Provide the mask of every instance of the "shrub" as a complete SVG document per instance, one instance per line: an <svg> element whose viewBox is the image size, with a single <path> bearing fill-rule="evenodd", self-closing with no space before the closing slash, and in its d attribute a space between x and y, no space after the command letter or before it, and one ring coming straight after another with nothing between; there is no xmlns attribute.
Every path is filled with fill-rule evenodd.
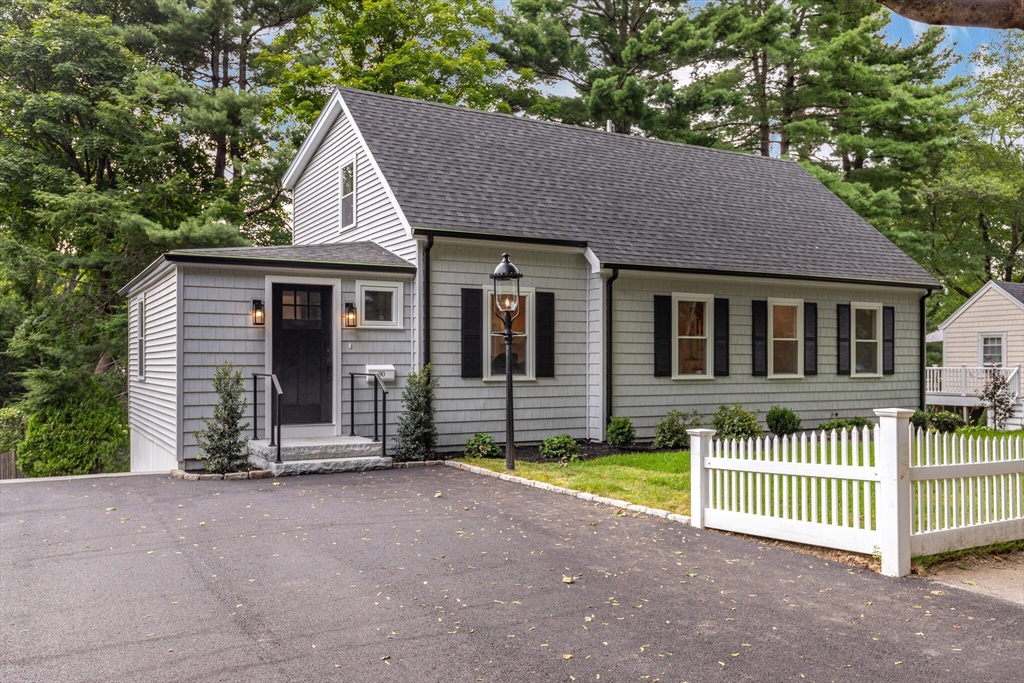
<svg viewBox="0 0 1024 683"><path fill-rule="evenodd" d="M559 434L543 440L539 448L540 454L548 458L557 459L566 459L575 460L578 456L578 452L579 444L568 434Z"/></svg>
<svg viewBox="0 0 1024 683"><path fill-rule="evenodd" d="M24 440L17 445L18 467L26 477L79 475L107 471L126 471L129 461L128 423L124 409L114 392L93 376L76 377L76 387L66 386L47 403L39 405L29 416L25 427Z"/></svg>
<svg viewBox="0 0 1024 683"><path fill-rule="evenodd" d="M482 457L493 458L501 457L502 449L489 434L477 433L467 440L464 453L465 457L480 458Z"/></svg>
<svg viewBox="0 0 1024 683"><path fill-rule="evenodd" d="M746 438L759 436L762 432L758 419L757 412L745 410L740 403L735 403L731 406L722 405L712 416L712 427L716 430L718 438Z"/></svg>
<svg viewBox="0 0 1024 683"><path fill-rule="evenodd" d="M246 439L242 432L249 426L240 424L248 402L243 398L244 387L242 373L230 362L225 362L216 369L213 380L214 388L218 396L218 402L214 409L213 419L204 418L205 428L193 433L202 452L200 456L207 471L220 474L244 470L247 466L246 447Z"/></svg>
<svg viewBox="0 0 1024 683"><path fill-rule="evenodd" d="M700 428L703 424L701 419L696 410L688 414L683 414L678 411L673 410L655 427L655 436L652 446L656 449L685 449L689 447L689 437L687 430Z"/></svg>
<svg viewBox="0 0 1024 683"><path fill-rule="evenodd" d="M938 431L942 433L951 433L966 426L966 422L958 414L948 411L943 411L931 415L931 425Z"/></svg>
<svg viewBox="0 0 1024 683"><path fill-rule="evenodd" d="M779 406L773 406L768 412L766 416L766 423L769 429L773 434L780 435L786 435L794 433L800 430L801 420L793 410Z"/></svg>
<svg viewBox="0 0 1024 683"><path fill-rule="evenodd" d="M14 406L0 407L0 453L15 450L17 444L25 438L28 419L24 412Z"/></svg>
<svg viewBox="0 0 1024 683"><path fill-rule="evenodd" d="M818 429L823 431L850 430L857 428L869 427L874 428L875 422L868 418L862 417L855 417L853 418L835 419L823 422L819 424Z"/></svg>
<svg viewBox="0 0 1024 683"><path fill-rule="evenodd" d="M399 461L424 460L432 458L438 439L438 432L436 428L433 401L437 380L431 376L429 363L421 369L409 374L403 394L403 402L404 410L398 419L396 441L393 451L394 458Z"/></svg>
<svg viewBox="0 0 1024 683"><path fill-rule="evenodd" d="M916 430L926 429L930 426L931 416L928 412L920 410L916 410L910 420L910 422L915 429Z"/></svg>
<svg viewBox="0 0 1024 683"><path fill-rule="evenodd" d="M612 417L607 428L607 441L609 445L615 448L619 448L628 449L634 445L636 437L636 431L634 425L628 417Z"/></svg>
<svg viewBox="0 0 1024 683"><path fill-rule="evenodd" d="M1012 416L1014 405L1013 396L1010 391L1006 377L1000 370L991 373L980 397L981 403L985 406L993 425L997 429L1003 429L1007 420Z"/></svg>

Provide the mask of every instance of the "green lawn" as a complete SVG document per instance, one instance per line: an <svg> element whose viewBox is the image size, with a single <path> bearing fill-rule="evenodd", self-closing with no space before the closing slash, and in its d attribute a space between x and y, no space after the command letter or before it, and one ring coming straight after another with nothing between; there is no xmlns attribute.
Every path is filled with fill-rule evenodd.
<svg viewBox="0 0 1024 683"><path fill-rule="evenodd" d="M562 465L558 462L544 463L517 462L514 475L581 491L686 515L690 515L690 462L689 451L670 453L630 453L603 457L592 460ZM499 472L505 472L504 460L463 458L459 461Z"/></svg>

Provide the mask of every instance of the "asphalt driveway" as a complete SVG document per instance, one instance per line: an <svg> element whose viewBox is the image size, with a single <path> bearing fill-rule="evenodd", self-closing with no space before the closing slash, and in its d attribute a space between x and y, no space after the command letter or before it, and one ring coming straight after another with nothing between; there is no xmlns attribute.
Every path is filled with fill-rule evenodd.
<svg viewBox="0 0 1024 683"><path fill-rule="evenodd" d="M1012 604L918 579L892 579L749 541L643 516L619 515L605 506L443 467L263 480L191 482L160 476L7 484L0 487L0 681L61 681L596 681L1019 681L1024 665L1024 611Z"/></svg>

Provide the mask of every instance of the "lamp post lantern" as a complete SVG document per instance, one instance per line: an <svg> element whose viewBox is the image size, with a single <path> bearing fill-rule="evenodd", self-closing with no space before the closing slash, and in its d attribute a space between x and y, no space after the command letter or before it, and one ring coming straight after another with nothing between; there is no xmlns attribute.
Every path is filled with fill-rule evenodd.
<svg viewBox="0 0 1024 683"><path fill-rule="evenodd" d="M512 471L515 467L514 416L512 370L512 342L516 335L513 331L513 322L520 314L519 302L520 304L519 282L523 275L510 260L510 254L504 253L501 261L490 276L494 284L494 302L497 315L504 325L504 332L493 333L504 337L505 345L506 389L506 469Z"/></svg>

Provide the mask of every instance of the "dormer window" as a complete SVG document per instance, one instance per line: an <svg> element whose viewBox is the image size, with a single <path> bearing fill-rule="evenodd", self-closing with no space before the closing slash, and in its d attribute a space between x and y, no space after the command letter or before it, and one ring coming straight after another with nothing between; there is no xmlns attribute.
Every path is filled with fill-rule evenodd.
<svg viewBox="0 0 1024 683"><path fill-rule="evenodd" d="M340 224L341 230L353 227L355 223L355 202L356 180L356 163L354 157L341 165L339 182L340 196Z"/></svg>

